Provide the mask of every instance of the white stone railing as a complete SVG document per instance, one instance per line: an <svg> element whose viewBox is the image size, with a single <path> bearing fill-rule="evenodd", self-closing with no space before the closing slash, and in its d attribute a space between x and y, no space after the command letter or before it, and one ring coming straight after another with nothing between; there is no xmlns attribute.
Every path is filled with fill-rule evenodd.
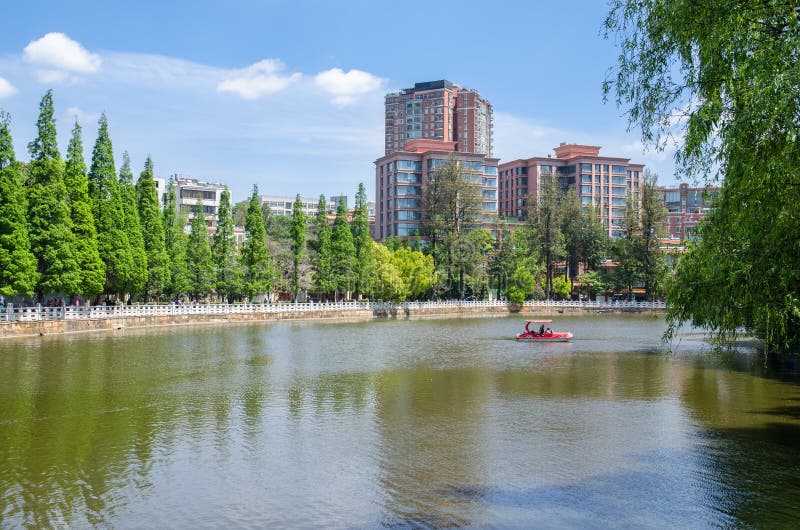
<svg viewBox="0 0 800 530"><path fill-rule="evenodd" d="M399 311L456 308L486 308L509 307L508 301L469 301L447 300L443 301L405 302L397 304L389 302L359 302L244 304L149 304L50 307L34 306L19 307L9 304L4 308L0 308L0 322L141 317L154 316L239 314L249 314L322 311L327 312L340 312L357 310L368 311ZM665 309L665 302L638 302L616 301L605 302L587 301L564 301L538 300L525 302L525 306L534 308L543 307L559 308L612 309L638 308L643 309Z"/></svg>

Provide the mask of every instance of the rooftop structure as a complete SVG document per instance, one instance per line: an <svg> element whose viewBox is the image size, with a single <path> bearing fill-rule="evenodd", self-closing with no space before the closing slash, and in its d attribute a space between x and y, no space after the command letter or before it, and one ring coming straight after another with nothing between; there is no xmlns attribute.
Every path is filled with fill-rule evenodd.
<svg viewBox="0 0 800 530"><path fill-rule="evenodd" d="M455 151L492 156L492 133L493 121L491 104L476 91L458 86L446 80L417 83L412 87L385 96L385 155L404 150L406 142L417 139L427 139L445 142L456 142Z"/></svg>
<svg viewBox="0 0 800 530"><path fill-rule="evenodd" d="M629 158L601 156L599 146L563 143L554 149L556 156L536 157L506 162L498 166L499 182L499 216L520 221L527 217L530 202L538 200L542 177L555 174L562 189L576 188L583 208L596 207L599 218L611 237L620 236L628 194L638 201L644 165L630 162Z"/></svg>

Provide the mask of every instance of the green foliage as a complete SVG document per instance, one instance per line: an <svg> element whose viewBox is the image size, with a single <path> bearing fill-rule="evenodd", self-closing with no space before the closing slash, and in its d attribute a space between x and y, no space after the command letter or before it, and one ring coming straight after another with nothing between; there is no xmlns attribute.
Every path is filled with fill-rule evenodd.
<svg viewBox="0 0 800 530"><path fill-rule="evenodd" d="M372 294L372 279L374 275L375 260L373 256L373 241L370 234L368 204L364 183L360 183L358 189L355 200L355 207L352 232L355 249L356 268L355 273L355 293L357 297L363 294Z"/></svg>
<svg viewBox="0 0 800 530"><path fill-rule="evenodd" d="M374 258L373 277L371 280L375 286L375 297L381 300L400 302L408 297L409 293L409 289L400 272L395 265L391 251L384 246L372 241L369 243L372 247L370 253Z"/></svg>
<svg viewBox="0 0 800 530"><path fill-rule="evenodd" d="M119 181L120 197L122 202L124 218L124 229L128 237L132 262L131 273L126 284L126 290L133 295L139 295L143 293L148 279L148 272L147 253L145 247L137 205L136 195L130 161L127 150L123 154L123 162L119 174Z"/></svg>
<svg viewBox="0 0 800 530"><path fill-rule="evenodd" d="M105 265L106 275L104 292L122 294L131 283L134 267L130 245L126 229L124 208L114 162L112 144L109 136L107 120L104 114L99 119L98 135L94 147L91 167L89 173L89 193L92 203L92 211L95 221L98 238L98 250Z"/></svg>
<svg viewBox="0 0 800 530"><path fill-rule="evenodd" d="M31 156L31 161L60 160L60 155L58 149L56 127L54 115L54 106L52 90L48 90L45 94L40 102L37 124L37 136L33 141L28 144L28 149Z"/></svg>
<svg viewBox="0 0 800 530"><path fill-rule="evenodd" d="M577 277L577 280L580 284L579 291L589 299L595 299L597 294L606 292L611 286L606 275L596 270L591 270L584 273Z"/></svg>
<svg viewBox="0 0 800 530"><path fill-rule="evenodd" d="M202 301L212 292L214 283L214 271L204 213L201 204L195 204L190 226L190 231L186 253L186 259L189 283L189 292L195 301Z"/></svg>
<svg viewBox="0 0 800 530"><path fill-rule="evenodd" d="M545 292L548 298L554 297L554 263L563 259L566 255L565 241L562 224L564 198L559 186L555 173L541 175L540 188L538 200L531 201L529 205L530 211L528 217L528 232L531 238L530 246L537 251L544 261L546 273Z"/></svg>
<svg viewBox="0 0 800 530"><path fill-rule="evenodd" d="M481 211L480 189L469 181L468 174L462 172L457 161L451 155L444 163L443 167L429 173L428 178L422 189L423 195L422 203L423 207L422 233L432 245L435 250L440 243L447 240L454 241L462 234L474 226Z"/></svg>
<svg viewBox="0 0 800 530"><path fill-rule="evenodd" d="M669 293L669 333L674 333L683 322L690 321L723 336L743 327L764 339L771 350L797 351L800 346L800 222L800 187L797 182L800 159L800 74L795 58L800 47L800 24L796 2L733 0L728 2L660 0L615 0L605 24L607 34L621 40L621 54L615 75L605 83L605 94L615 93L618 104L627 106L631 124L641 126L644 142L660 146L674 136L675 122L669 118L679 114L685 117L684 139L676 154L679 169L686 175L724 175L721 197L704 226L697 242L679 262L676 281Z"/></svg>
<svg viewBox="0 0 800 530"><path fill-rule="evenodd" d="M226 188L221 194L217 228L213 238L212 249L212 257L216 274L215 290L225 300L229 303L242 294L242 271L237 259L238 253L233 230L234 226L229 192Z"/></svg>
<svg viewBox="0 0 800 530"><path fill-rule="evenodd" d="M293 208L292 219L290 232L291 236L291 245L293 261L292 272L292 290L293 298L296 302L300 291L301 265L301 261L305 255L306 234L307 230L306 221L302 208L302 200L298 193L292 207Z"/></svg>
<svg viewBox="0 0 800 530"><path fill-rule="evenodd" d="M594 206L588 206L582 214L581 221L580 246L580 256L581 260L589 269L593 270L597 269L608 254L611 243L608 232L601 222L597 215L597 212Z"/></svg>
<svg viewBox="0 0 800 530"><path fill-rule="evenodd" d="M556 300L569 300L571 297L571 282L567 279L562 276L559 276L553 279L553 290L554 296Z"/></svg>
<svg viewBox="0 0 800 530"><path fill-rule="evenodd" d="M186 224L184 214L178 210L174 179L170 179L167 189L167 194L163 214L163 221L165 236L165 246L168 254L169 272L169 282L167 292L176 299L189 291L189 275L186 256L188 239L185 229Z"/></svg>
<svg viewBox="0 0 800 530"><path fill-rule="evenodd" d="M27 227L27 203L23 188L23 179L20 165L16 160L9 125L9 116L0 110L0 293L6 297L20 295L32 296L38 281L37 262L32 252Z"/></svg>
<svg viewBox="0 0 800 530"><path fill-rule="evenodd" d="M324 195L320 195L315 218L316 240L313 246L315 253L312 263L315 271L313 287L315 291L323 295L332 291L335 289L331 266L332 253L331 242L331 231L327 221L327 204Z"/></svg>
<svg viewBox="0 0 800 530"><path fill-rule="evenodd" d="M331 274L335 293L350 293L355 284L354 277L356 265L355 247L347 219L347 213L344 202L339 202L331 236Z"/></svg>
<svg viewBox="0 0 800 530"><path fill-rule="evenodd" d="M244 270L244 293L250 298L270 291L273 274L271 269L266 241L266 234L257 187L254 185L247 212L245 223L245 230L247 239L242 250L242 263Z"/></svg>
<svg viewBox="0 0 800 530"><path fill-rule="evenodd" d="M408 298L418 300L429 294L436 280L436 272L433 257L407 247L400 247L391 254L392 262L403 282L404 288L403 299Z"/></svg>
<svg viewBox="0 0 800 530"><path fill-rule="evenodd" d="M105 282L105 265L100 256L98 248L98 240L89 192L87 169L84 158L80 124L75 122L67 152L64 180L69 194L73 232L75 236L75 251L81 273L81 285L79 289L80 294L91 297L101 293Z"/></svg>
<svg viewBox="0 0 800 530"><path fill-rule="evenodd" d="M508 292L509 300L518 305L523 304L519 299L520 295L523 301L534 294L537 284L536 277L529 267L525 263L520 263L515 269L510 279L510 286Z"/></svg>
<svg viewBox="0 0 800 530"><path fill-rule="evenodd" d="M76 294L80 292L82 276L76 254L76 243L70 213L69 196L64 181L64 166L57 149L52 93L48 91L42 99L37 125L38 137L28 145L32 159L29 166L28 211L29 233L32 251L38 262L39 282L36 291L41 301L44 294L51 293Z"/></svg>
<svg viewBox="0 0 800 530"><path fill-rule="evenodd" d="M145 252L146 252L147 278L144 288L144 293L148 298L154 297L158 300L166 290L169 282L169 259L165 245L165 233L154 176L152 159L148 156L145 162L144 169L141 173L136 185L137 208Z"/></svg>

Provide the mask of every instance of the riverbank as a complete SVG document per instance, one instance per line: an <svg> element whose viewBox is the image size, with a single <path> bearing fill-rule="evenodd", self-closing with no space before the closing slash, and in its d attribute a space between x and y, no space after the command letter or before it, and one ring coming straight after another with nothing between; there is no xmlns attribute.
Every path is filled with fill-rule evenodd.
<svg viewBox="0 0 800 530"><path fill-rule="evenodd" d="M412 302L399 304L368 302L345 302L326 304L201 304L180 306L163 305L112 306L52 308L35 307L25 308L9 308L0 315L0 338L23 337L136 328L188 325L211 323L299 320L343 320L404 319L457 316L497 316L512 313L521 315L552 316L564 314L621 313L664 313L664 304L655 302L619 302L615 303L534 301L520 307L501 302L464 301Z"/></svg>

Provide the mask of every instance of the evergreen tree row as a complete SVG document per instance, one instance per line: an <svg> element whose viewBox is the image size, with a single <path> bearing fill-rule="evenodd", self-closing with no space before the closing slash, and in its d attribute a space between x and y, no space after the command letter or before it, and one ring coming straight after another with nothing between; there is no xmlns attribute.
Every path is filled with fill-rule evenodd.
<svg viewBox="0 0 800 530"><path fill-rule="evenodd" d="M530 205L527 223L510 232L498 221L494 235L484 228L479 197L454 160L449 160L423 187L425 209L422 234L403 243L390 239L379 245L371 237L365 185L359 184L351 220L343 201L330 224L325 197L321 195L314 219L307 219L298 194L291 217L275 216L262 204L255 185L248 200L232 205L229 191L222 191L215 234L209 237L201 204L196 205L188 224L186 211L179 210L174 182L168 184L163 210L157 195L153 164L149 156L136 182L127 151L117 171L106 115L101 115L89 169L84 161L81 126L74 124L65 160L61 159L57 145L52 92L48 91L41 100L36 137L29 145L30 163L17 162L13 148L8 114L0 113L0 296L32 298L43 304L58 298L73 302L192 300L199 301L321 300L364 299L393 300L447 298L485 299L493 294L518 302L532 297L569 298L575 280L590 295L615 287L631 294L633 287L643 285L649 297L658 294L666 268L657 244L661 218L653 176L647 178L639 199L631 200L623 237L611 243L593 208L582 208L574 192L563 193L554 177L543 179L539 200ZM611 256L619 264L612 275L601 272L601 262ZM233 226L245 226L244 242L237 242Z"/></svg>

